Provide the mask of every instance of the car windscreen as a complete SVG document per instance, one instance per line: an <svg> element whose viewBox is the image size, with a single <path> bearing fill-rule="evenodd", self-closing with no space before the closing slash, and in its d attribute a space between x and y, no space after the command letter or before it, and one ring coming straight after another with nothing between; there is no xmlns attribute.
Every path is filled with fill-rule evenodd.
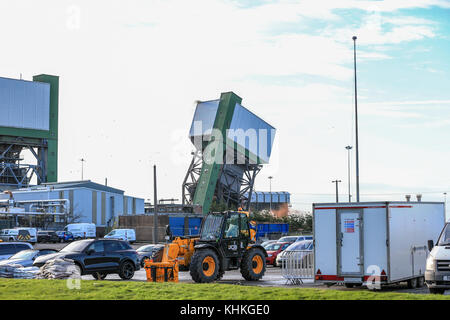
<svg viewBox="0 0 450 320"><path fill-rule="evenodd" d="M10 257L10 259L15 259L30 260L35 256L36 252L35 250L22 250Z"/></svg>
<svg viewBox="0 0 450 320"><path fill-rule="evenodd" d="M114 230L112 231L111 232L106 235L108 236L112 236L116 234L116 231Z"/></svg>
<svg viewBox="0 0 450 320"><path fill-rule="evenodd" d="M146 245L148 246L144 246L137 249L136 251L141 252L150 252L154 250L155 248L155 246L153 245Z"/></svg>
<svg viewBox="0 0 450 320"><path fill-rule="evenodd" d="M312 242L313 241L300 241L294 243L287 248L286 251L297 250L310 250L310 249Z"/></svg>
<svg viewBox="0 0 450 320"><path fill-rule="evenodd" d="M210 214L205 218L200 238L202 240L214 240L219 238L220 236L221 228L223 220L223 216L221 215Z"/></svg>
<svg viewBox="0 0 450 320"><path fill-rule="evenodd" d="M283 237L281 238L277 241L282 242L288 242L292 241L292 242L296 240L298 238L296 237Z"/></svg>
<svg viewBox="0 0 450 320"><path fill-rule="evenodd" d="M265 247L266 251L275 251L279 249L282 245L281 243L272 243L274 244L269 244L266 248Z"/></svg>
<svg viewBox="0 0 450 320"><path fill-rule="evenodd" d="M82 252L88 245L92 243L92 241L77 241L71 243L62 249L60 252Z"/></svg>
<svg viewBox="0 0 450 320"><path fill-rule="evenodd" d="M450 245L450 223L447 223L444 228L439 239L438 244L439 246Z"/></svg>

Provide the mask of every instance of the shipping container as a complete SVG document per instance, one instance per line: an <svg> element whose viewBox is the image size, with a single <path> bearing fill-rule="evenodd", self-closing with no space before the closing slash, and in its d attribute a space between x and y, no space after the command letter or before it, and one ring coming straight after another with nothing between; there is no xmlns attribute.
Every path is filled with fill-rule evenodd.
<svg viewBox="0 0 450 320"><path fill-rule="evenodd" d="M394 283L404 281L411 283L423 283L427 253L427 240L437 238L445 222L445 211L444 202L365 202L363 203L345 203L313 204L313 216L315 279L319 282L331 283L342 282L348 286L363 284L378 279L383 284Z"/></svg>

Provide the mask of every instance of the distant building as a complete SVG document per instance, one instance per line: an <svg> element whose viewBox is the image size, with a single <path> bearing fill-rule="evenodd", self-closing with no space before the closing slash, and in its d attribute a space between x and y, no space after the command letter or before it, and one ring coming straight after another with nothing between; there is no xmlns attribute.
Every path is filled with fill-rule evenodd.
<svg viewBox="0 0 450 320"><path fill-rule="evenodd" d="M270 192L254 191L251 197L250 210L253 211L271 210L271 213L278 217L283 217L288 215L288 209L290 205L290 192Z"/></svg>

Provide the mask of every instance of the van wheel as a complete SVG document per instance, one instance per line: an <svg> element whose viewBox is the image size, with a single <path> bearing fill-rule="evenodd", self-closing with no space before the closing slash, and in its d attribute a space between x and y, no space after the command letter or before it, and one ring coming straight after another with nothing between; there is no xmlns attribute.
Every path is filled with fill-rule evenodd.
<svg viewBox="0 0 450 320"><path fill-rule="evenodd" d="M408 282L408 287L409 289L413 289L417 287L418 281L418 279L416 278L411 278L413 279L409 279Z"/></svg>
<svg viewBox="0 0 450 320"><path fill-rule="evenodd" d="M445 291L445 289L439 288L429 288L430 293L433 294L443 294Z"/></svg>
<svg viewBox="0 0 450 320"><path fill-rule="evenodd" d="M134 277L135 268L133 264L129 261L125 261L120 265L119 270L119 275L121 279L125 280L129 280Z"/></svg>

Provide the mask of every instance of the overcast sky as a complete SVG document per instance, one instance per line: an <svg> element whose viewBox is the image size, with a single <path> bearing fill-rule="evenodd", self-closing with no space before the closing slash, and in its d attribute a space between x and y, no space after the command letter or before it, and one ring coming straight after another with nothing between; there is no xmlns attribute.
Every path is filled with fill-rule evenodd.
<svg viewBox="0 0 450 320"><path fill-rule="evenodd" d="M59 181L79 180L81 176L81 158L85 158L85 178L102 183L107 176L109 185L123 189L129 195L153 199L151 165L158 164L158 197L181 199L181 184L189 164L192 145L188 137L196 100L218 99L221 92L233 91L244 99L241 103L277 129L271 163L257 177L256 190L269 190L268 176L273 175L272 191L291 191L293 209L310 210L312 202L334 202L334 180L340 178L341 200L347 199L347 145L354 145L353 107L353 35L357 35L361 200L402 200L405 193L423 193L425 200L444 200L443 192L449 191L450 171L450 2L434 0L382 1L249 1L202 0L80 1L4 1L0 2L1 51L0 56L0 76L31 80L32 75L43 73L58 75L60 79L59 154Z"/></svg>

